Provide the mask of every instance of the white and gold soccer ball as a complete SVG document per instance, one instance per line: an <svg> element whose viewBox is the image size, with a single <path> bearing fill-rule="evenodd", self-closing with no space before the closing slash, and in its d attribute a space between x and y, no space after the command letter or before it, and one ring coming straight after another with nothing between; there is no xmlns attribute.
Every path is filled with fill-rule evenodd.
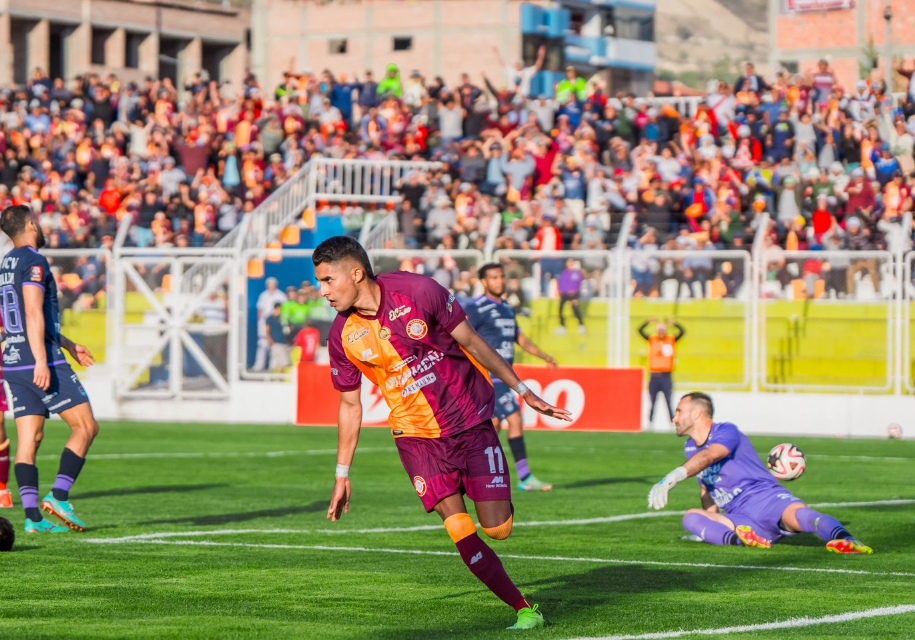
<svg viewBox="0 0 915 640"><path fill-rule="evenodd" d="M902 438L902 428L900 424L893 423L888 426L887 431L888 437L891 439L898 439Z"/></svg>
<svg viewBox="0 0 915 640"><path fill-rule="evenodd" d="M806 468L806 458L803 452L799 448L792 444L788 443L782 443L771 449L768 455L766 466L773 475L780 480L784 480L788 481L797 479L802 475Z"/></svg>

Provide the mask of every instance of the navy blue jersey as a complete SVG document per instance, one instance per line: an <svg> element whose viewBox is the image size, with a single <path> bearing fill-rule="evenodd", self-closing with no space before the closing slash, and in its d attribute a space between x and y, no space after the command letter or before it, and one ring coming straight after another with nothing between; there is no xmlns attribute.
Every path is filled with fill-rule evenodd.
<svg viewBox="0 0 915 640"><path fill-rule="evenodd" d="M513 364L514 346L518 333L518 329L514 311L510 304L503 300L499 300L483 295L473 300L465 309L470 323L489 345L499 353L509 364Z"/></svg>
<svg viewBox="0 0 915 640"><path fill-rule="evenodd" d="M64 363L65 359L60 346L60 318L57 295L57 287L46 258L30 247L20 247L12 250L4 257L0 266L0 301L6 338L6 344L3 354L3 370L11 371L34 368L36 362L27 338L23 289L27 286L40 287L44 294L43 311L45 326L45 345L47 352L47 362L49 366Z"/></svg>

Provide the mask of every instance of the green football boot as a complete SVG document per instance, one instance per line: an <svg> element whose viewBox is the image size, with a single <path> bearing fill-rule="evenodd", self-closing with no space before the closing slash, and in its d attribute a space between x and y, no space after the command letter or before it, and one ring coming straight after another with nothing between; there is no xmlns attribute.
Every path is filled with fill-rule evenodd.
<svg viewBox="0 0 915 640"><path fill-rule="evenodd" d="M62 521L68 527L73 530L82 532L86 530L86 526L75 514L72 506L69 501L60 501L53 497L53 493L49 492L41 502L41 509L47 513L53 515Z"/></svg>
<svg viewBox="0 0 915 640"><path fill-rule="evenodd" d="M538 604L533 604L529 607L525 607L517 611L517 620L515 624L506 629L525 629L544 628L545 622L542 613L540 613Z"/></svg>

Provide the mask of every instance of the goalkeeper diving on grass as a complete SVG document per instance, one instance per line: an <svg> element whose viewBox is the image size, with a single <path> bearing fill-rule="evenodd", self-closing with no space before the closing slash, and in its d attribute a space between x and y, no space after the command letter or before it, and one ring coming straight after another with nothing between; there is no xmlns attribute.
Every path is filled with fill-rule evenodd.
<svg viewBox="0 0 915 640"><path fill-rule="evenodd" d="M707 394L695 392L683 396L677 406L674 418L677 436L687 438L684 447L686 462L669 473L653 487L648 496L648 507L659 510L667 505L669 492L675 485L689 477L696 476L700 487L701 509L691 509L683 515L682 525L693 535L692 539L718 545L734 545L767 549L784 536L803 532L816 534L826 542L827 551L848 554L872 554L872 549L854 538L839 521L829 515L813 510L787 490L770 474L759 458L750 440L733 423L713 422L714 404Z"/></svg>

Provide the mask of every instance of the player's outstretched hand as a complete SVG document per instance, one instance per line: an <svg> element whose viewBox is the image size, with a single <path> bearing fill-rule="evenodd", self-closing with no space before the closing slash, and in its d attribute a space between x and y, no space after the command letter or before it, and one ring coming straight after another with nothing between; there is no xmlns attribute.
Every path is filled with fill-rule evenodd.
<svg viewBox="0 0 915 640"><path fill-rule="evenodd" d="M549 404L528 390L522 397L526 403L536 411L544 415L562 420L571 422L572 419L569 411Z"/></svg>
<svg viewBox="0 0 915 640"><path fill-rule="evenodd" d="M327 514L327 519L331 519L334 522L341 518L343 513L348 513L348 509L351 492L350 478L336 477L335 484Z"/></svg>
<svg viewBox="0 0 915 640"><path fill-rule="evenodd" d="M73 343L69 351L71 355L81 366L88 367L94 364L95 362L94 358L89 350L85 346Z"/></svg>
<svg viewBox="0 0 915 640"><path fill-rule="evenodd" d="M36 364L33 373L33 382L36 386L45 391L50 387L50 371L47 362L43 364Z"/></svg>
<svg viewBox="0 0 915 640"><path fill-rule="evenodd" d="M659 510L667 506L668 499L668 494L671 488L672 488L681 481L687 478L687 472L684 466L676 468L659 481L651 490L648 497L648 508Z"/></svg>

